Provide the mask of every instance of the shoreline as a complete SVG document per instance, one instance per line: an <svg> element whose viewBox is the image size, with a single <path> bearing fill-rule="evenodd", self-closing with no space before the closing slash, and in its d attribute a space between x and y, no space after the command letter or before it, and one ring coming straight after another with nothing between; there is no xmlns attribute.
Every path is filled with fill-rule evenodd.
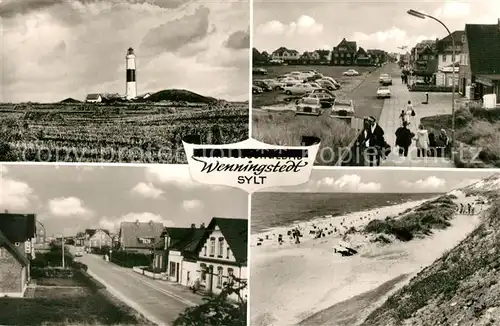
<svg viewBox="0 0 500 326"><path fill-rule="evenodd" d="M257 233L252 233L250 247L257 247L278 246L284 249L287 244L294 244L286 235L289 230L298 227L302 234L301 243L313 240L312 234L308 233L314 226L319 227L323 226L330 229L329 231L336 227L338 231L326 236L326 238L336 237L342 236L350 227L357 227L364 226L374 219L382 219L390 215L394 215L407 209L415 207L427 201L440 197L442 195L437 195L428 199L414 200L410 200L403 203L388 205L382 205L378 207L357 211L339 215L333 215L327 214L312 218L306 221L299 221L281 226L267 228ZM276 241L279 234L283 234L285 242L283 245L279 246ZM261 245L257 245L259 238L264 240ZM388 214L383 217L379 215ZM265 239L267 235L269 240Z"/></svg>
<svg viewBox="0 0 500 326"><path fill-rule="evenodd" d="M440 257L445 251L454 247L479 225L479 215L456 215L451 221L451 226L444 230L434 230L432 235L422 238L416 238L408 242L391 241L388 245L372 241L377 235L357 232L373 219L383 219L390 215L395 216L433 198L345 214L341 216L320 219L328 225L334 220L340 222L344 220L347 227L354 226L358 231L344 235L331 235L315 239L304 231L299 245L287 241L280 246L277 241L267 240L265 244L257 246L253 241L267 233L277 232L277 229L252 235L251 257L252 261L251 277L254 281L251 285L252 296L251 307L251 326L278 325L328 325L351 326L355 323L346 323L347 319L359 323L394 291L406 284L410 278ZM332 248L339 242L348 242L358 253L349 257L334 254ZM383 290L383 284L393 282L389 289ZM268 291L279 287L280 291ZM457 200L470 200L474 199L458 198ZM358 309L351 309L352 305L358 306ZM305 225L315 223L309 220ZM279 231L287 231L283 226ZM401 278L402 274L409 277ZM285 232L284 239L288 240ZM393 281L402 278L397 282Z"/></svg>

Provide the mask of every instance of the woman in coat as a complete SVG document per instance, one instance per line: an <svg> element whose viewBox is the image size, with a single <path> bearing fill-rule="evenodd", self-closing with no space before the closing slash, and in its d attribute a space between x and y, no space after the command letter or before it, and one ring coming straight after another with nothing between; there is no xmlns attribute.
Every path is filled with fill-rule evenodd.
<svg viewBox="0 0 500 326"><path fill-rule="evenodd" d="M417 153L417 157L423 157L427 156L427 153L429 149L429 143L430 143L428 130L424 129L424 128L422 124L420 124L415 138L416 140Z"/></svg>

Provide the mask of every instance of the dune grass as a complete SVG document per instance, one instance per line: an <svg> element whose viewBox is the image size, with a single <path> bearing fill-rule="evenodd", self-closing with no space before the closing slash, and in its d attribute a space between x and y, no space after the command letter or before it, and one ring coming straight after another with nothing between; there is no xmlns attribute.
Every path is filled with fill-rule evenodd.
<svg viewBox="0 0 500 326"><path fill-rule="evenodd" d="M500 167L500 109L494 109L488 110L478 107L472 107L468 108L461 108L456 111L455 118L455 125L458 154L454 156L455 165L460 168L477 168ZM446 129L451 136L452 119L450 115L438 115L422 118L422 123L428 131L437 132L441 129Z"/></svg>
<svg viewBox="0 0 500 326"><path fill-rule="evenodd" d="M397 218L389 217L384 220L374 220L368 223L364 231L370 233L391 235L402 241L409 241L418 236L430 235L434 229L444 229L450 226L450 220L456 212L457 206L453 201L451 197L445 195L431 201L426 202L412 210L404 213Z"/></svg>
<svg viewBox="0 0 500 326"><path fill-rule="evenodd" d="M343 149L347 147L356 136L356 131L344 122L330 117L327 115L316 117L303 116L299 117L290 111L276 112L263 112L254 110L252 118L253 122L252 128L253 130L252 137L264 143L283 146L301 146L301 136L314 136L321 139L321 143L316 160L316 164L325 165L335 165L338 160Z"/></svg>

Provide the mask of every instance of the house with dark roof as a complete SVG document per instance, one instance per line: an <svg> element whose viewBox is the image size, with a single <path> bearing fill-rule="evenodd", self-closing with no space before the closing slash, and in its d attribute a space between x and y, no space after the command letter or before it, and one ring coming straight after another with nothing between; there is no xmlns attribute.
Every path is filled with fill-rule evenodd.
<svg viewBox="0 0 500 326"><path fill-rule="evenodd" d="M85 102L92 103L98 103L102 102L102 98L101 94L88 94L86 98Z"/></svg>
<svg viewBox="0 0 500 326"><path fill-rule="evenodd" d="M120 224L119 237L119 250L122 250L140 253L150 253L153 248L157 246L157 243L161 241L161 237L163 233L163 224L161 223L151 221L147 222L141 222L138 220L134 222L123 222Z"/></svg>
<svg viewBox="0 0 500 326"><path fill-rule="evenodd" d="M108 230L102 229L86 229L84 233L84 246L88 248L98 248L100 249L104 247L112 247L112 239Z"/></svg>
<svg viewBox="0 0 500 326"><path fill-rule="evenodd" d="M455 31L451 34L437 41L436 46L436 53L438 57L438 68L445 67L450 67L454 63L459 62L460 57L465 39L465 31L459 30L460 31ZM453 40L455 44L455 58L453 58Z"/></svg>
<svg viewBox="0 0 500 326"><path fill-rule="evenodd" d="M356 53L355 60L355 64L359 66L368 66L372 65L371 57L369 55L366 50L361 47L360 46L358 50Z"/></svg>
<svg viewBox="0 0 500 326"><path fill-rule="evenodd" d="M198 258L202 240L207 230L204 228L198 228L194 227L188 228L166 228L165 247L168 253L167 264L167 274L169 280L185 286L190 286L193 280L197 278L199 274L198 263Z"/></svg>
<svg viewBox="0 0 500 326"><path fill-rule="evenodd" d="M482 100L484 95L491 94L496 94L496 104L500 104L500 18L496 24L466 24L465 29L465 41L460 61L459 78L459 92L468 98L474 100Z"/></svg>
<svg viewBox="0 0 500 326"><path fill-rule="evenodd" d="M244 219L238 219L214 217L207 227L199 246L198 259L198 266L200 286L205 292L217 294L221 292L224 284L233 278L245 280L247 279L248 231L248 220Z"/></svg>
<svg viewBox="0 0 500 326"><path fill-rule="evenodd" d="M4 233L0 230L0 296L2 297L6 296L11 297L23 297L29 281L29 273L30 263L20 248L10 241Z"/></svg>
<svg viewBox="0 0 500 326"><path fill-rule="evenodd" d="M437 71L438 64L437 55L434 46L427 44L422 48L418 49L413 64L413 75L418 77L422 77L428 79L432 78Z"/></svg>
<svg viewBox="0 0 500 326"><path fill-rule="evenodd" d="M276 61L280 61L288 63L294 63L298 62L301 56L299 52L295 50L291 49L287 49L286 47L280 47L271 54L271 59Z"/></svg>
<svg viewBox="0 0 500 326"><path fill-rule="evenodd" d="M341 42L337 46L333 48L331 58L331 64L337 66L350 66L355 65L355 59L357 51L357 43L353 41L347 41L344 37Z"/></svg>
<svg viewBox="0 0 500 326"><path fill-rule="evenodd" d="M376 65L377 66L385 62L387 62L388 58L388 56L387 52L384 51L379 49L369 49L366 51L369 56L371 60L370 60L372 65Z"/></svg>
<svg viewBox="0 0 500 326"><path fill-rule="evenodd" d="M30 279L29 260L34 258L34 244L36 236L36 218L35 214L20 214L2 213L0 216L0 296L11 296L22 297L26 288L26 286Z"/></svg>

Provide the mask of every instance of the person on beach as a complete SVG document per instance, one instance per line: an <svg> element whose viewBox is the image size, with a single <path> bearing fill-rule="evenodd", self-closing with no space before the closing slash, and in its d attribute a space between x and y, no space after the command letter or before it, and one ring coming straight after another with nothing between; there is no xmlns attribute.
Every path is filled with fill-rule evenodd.
<svg viewBox="0 0 500 326"><path fill-rule="evenodd" d="M396 143L395 145L399 147L399 156L409 157L408 156L408 151L410 146L412 142L413 137L415 136L407 127L408 125L406 121L404 121L402 126L397 129L395 133L396 137Z"/></svg>
<svg viewBox="0 0 500 326"><path fill-rule="evenodd" d="M460 208L459 213L462 214L463 214L464 210L464 206L463 203L460 203Z"/></svg>
<svg viewBox="0 0 500 326"><path fill-rule="evenodd" d="M409 126L413 121L412 121L416 114L414 110L413 106L410 100L409 100L406 106L406 111L405 109L406 116L406 120L408 123Z"/></svg>
<svg viewBox="0 0 500 326"><path fill-rule="evenodd" d="M417 131L416 140L417 153L417 157L426 157L428 149L429 149L429 136L428 131L424 128L422 124L420 124L418 128L420 129Z"/></svg>
<svg viewBox="0 0 500 326"><path fill-rule="evenodd" d="M278 244L281 245L283 244L283 239L282 234L279 234L278 237Z"/></svg>
<svg viewBox="0 0 500 326"><path fill-rule="evenodd" d="M470 216L471 212L471 207L472 207L470 203L468 203L468 213Z"/></svg>

